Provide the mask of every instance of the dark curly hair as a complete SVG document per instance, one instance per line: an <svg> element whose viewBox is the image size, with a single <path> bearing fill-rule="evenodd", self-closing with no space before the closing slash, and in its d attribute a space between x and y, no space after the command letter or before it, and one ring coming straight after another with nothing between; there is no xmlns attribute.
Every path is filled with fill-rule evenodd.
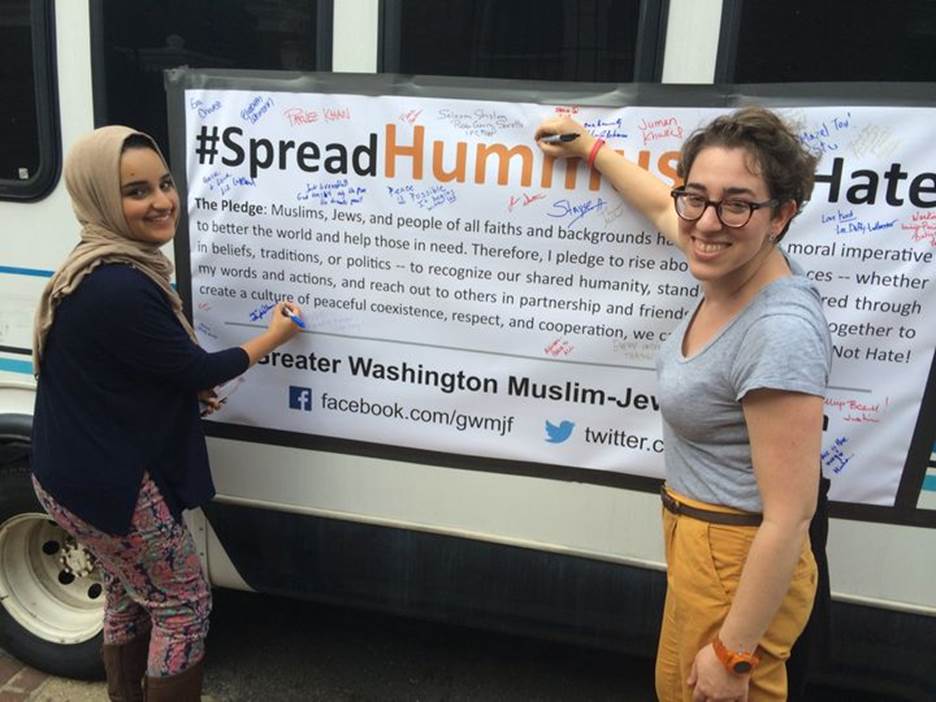
<svg viewBox="0 0 936 702"><path fill-rule="evenodd" d="M765 179L771 197L782 203L793 200L797 215L812 191L818 158L802 144L791 127L774 112L759 106L747 106L727 115L720 116L707 125L693 132L683 145L677 170L679 177L685 180L698 154L706 147L744 148L751 157L750 170ZM775 241L781 240L788 230L791 219Z"/></svg>

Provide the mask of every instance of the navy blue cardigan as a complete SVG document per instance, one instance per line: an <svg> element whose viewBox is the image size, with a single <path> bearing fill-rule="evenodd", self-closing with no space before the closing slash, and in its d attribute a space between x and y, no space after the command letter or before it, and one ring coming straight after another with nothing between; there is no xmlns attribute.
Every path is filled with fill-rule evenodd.
<svg viewBox="0 0 936 702"><path fill-rule="evenodd" d="M41 363L32 433L32 470L42 487L60 504L103 532L120 535L128 533L144 470L149 472L178 521L183 509L202 505L214 496L196 393L243 373L249 366L248 355L240 346L210 354L192 342L174 314L163 292L144 274L125 264L108 264L96 269L57 307Z"/></svg>

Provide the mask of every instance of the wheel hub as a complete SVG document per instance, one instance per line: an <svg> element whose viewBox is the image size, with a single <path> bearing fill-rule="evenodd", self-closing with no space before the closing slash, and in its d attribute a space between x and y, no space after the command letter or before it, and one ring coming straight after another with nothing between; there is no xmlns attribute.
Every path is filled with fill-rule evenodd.
<svg viewBox="0 0 936 702"><path fill-rule="evenodd" d="M14 620L33 635L47 641L64 644L76 644L89 640L99 633L103 625L104 591L101 572L93 557L70 536L43 513L25 513L11 517L0 525L0 604Z"/></svg>
<svg viewBox="0 0 936 702"><path fill-rule="evenodd" d="M63 570L79 578L84 578L90 576L94 570L96 564L93 555L82 546L76 542L72 536L68 535L64 544L62 545L60 562Z"/></svg>

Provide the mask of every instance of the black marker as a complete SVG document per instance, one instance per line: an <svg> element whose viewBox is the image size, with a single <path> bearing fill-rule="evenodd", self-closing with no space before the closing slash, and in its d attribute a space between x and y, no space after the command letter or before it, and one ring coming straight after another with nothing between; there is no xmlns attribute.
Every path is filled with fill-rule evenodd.
<svg viewBox="0 0 936 702"><path fill-rule="evenodd" d="M541 137L540 141L544 143L564 143L573 141L579 137L579 133L567 133L565 134L557 134Z"/></svg>

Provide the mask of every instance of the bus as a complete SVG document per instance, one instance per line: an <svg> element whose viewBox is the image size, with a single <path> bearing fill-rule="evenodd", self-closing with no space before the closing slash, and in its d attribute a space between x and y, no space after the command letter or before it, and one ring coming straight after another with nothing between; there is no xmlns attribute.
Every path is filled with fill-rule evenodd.
<svg viewBox="0 0 936 702"><path fill-rule="evenodd" d="M104 124L128 124L155 136L191 195L212 189L210 177L195 183L185 140L195 119L211 121L213 102L197 102L190 91L259 90L288 81L328 94L488 97L576 110L580 104L619 106L637 94L645 104L725 106L730 94L744 94L795 111L820 97L828 105L898 105L925 110L933 107L935 10L922 1L894 3L883 17L873 1L756 3L751 0L582 0L498 3L491 0L233 0L227 1L0 0L0 38L3 135L0 155L0 432L0 646L37 668L77 678L99 677L103 591L94 559L43 515L28 478L35 382L31 360L33 315L40 292L75 242L77 229L61 177L62 157L78 136ZM212 585L340 604L653 656L665 585L657 469L597 470L519 455L514 458L445 447L427 435L443 431L427 423L409 445L390 434L351 438L221 419L205 423L217 497L209 506L186 514ZM838 478L850 453L833 436L823 466L834 487L828 549L833 593L832 634L816 679L827 684L876 693L883 699L929 699L936 694L936 675L927 654L936 636L936 559L931 558L936 522L936 392L932 342L913 347L922 369L910 388L917 401L901 415L902 438L884 452L892 457L893 494L877 500L858 500ZM856 191L838 164L832 117L802 135L824 151L817 189L847 205ZM197 242L191 201L173 252L180 291L197 323ZM865 435L875 435L878 406L843 399L853 411L830 405L830 420L862 422ZM921 209L914 252L926 252L936 227ZM897 136L883 130L863 133L886 156ZM565 354L576 341L558 334L550 356ZM910 177L928 208L926 171ZM350 321L335 316L335 335L354 336ZM634 388L634 399L651 406L653 389ZM846 212L828 226L857 227ZM245 186L227 200L250 199ZM924 322L913 333L930 339ZM294 397L301 410L312 395ZM400 126L416 115L398 114Z"/></svg>

